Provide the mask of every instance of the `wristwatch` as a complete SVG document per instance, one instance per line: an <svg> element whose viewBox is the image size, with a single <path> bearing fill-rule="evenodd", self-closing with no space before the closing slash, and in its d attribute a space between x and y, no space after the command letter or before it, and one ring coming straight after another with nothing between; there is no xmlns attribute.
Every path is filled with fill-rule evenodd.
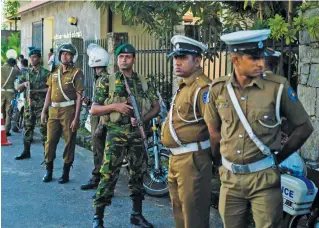
<svg viewBox="0 0 319 228"><path fill-rule="evenodd" d="M103 124L98 124L97 128L98 126L98 129L103 130L104 127Z"/></svg>

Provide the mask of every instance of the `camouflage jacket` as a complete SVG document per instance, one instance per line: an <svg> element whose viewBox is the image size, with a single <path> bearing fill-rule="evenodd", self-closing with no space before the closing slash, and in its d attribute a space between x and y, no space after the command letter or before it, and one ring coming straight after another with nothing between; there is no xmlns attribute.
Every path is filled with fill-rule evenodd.
<svg viewBox="0 0 319 228"><path fill-rule="evenodd" d="M43 106L45 100L46 94L45 92L32 92L32 90L44 89L48 87L46 84L48 78L50 73L48 70L41 66L40 65L39 72L35 72L33 68L28 68L19 78L19 84L20 84L27 81L28 77L29 77L30 83L31 92L30 97L32 101L32 103L36 106Z"/></svg>

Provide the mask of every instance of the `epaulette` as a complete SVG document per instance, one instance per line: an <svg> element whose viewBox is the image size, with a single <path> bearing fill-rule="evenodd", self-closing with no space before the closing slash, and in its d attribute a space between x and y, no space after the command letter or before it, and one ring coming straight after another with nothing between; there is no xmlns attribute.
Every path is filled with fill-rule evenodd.
<svg viewBox="0 0 319 228"><path fill-rule="evenodd" d="M229 80L229 76L224 76L217 78L212 81L211 85L213 85L223 82L227 82L225 81Z"/></svg>
<svg viewBox="0 0 319 228"><path fill-rule="evenodd" d="M196 81L196 83L199 87L204 88L202 87L210 86L208 85L212 82L211 81L207 76L203 74L203 75L198 76L195 81Z"/></svg>
<svg viewBox="0 0 319 228"><path fill-rule="evenodd" d="M277 75L269 71L264 72L265 74L266 75L262 77L264 78L262 79L267 80L281 84L285 84L287 80L286 78L279 75Z"/></svg>

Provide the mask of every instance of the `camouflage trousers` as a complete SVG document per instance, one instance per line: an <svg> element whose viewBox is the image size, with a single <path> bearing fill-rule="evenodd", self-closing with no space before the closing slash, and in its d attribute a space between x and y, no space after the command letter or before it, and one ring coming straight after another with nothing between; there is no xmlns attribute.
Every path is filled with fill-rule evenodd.
<svg viewBox="0 0 319 228"><path fill-rule="evenodd" d="M92 179L97 182L99 182L100 178L100 170L103 163L104 150L105 146L106 134L106 128L103 129L103 132L101 136L99 137L95 136L95 132L98 126L100 118L99 116L94 116L92 115L90 119L91 123L92 143L93 148L94 168L92 171Z"/></svg>
<svg viewBox="0 0 319 228"><path fill-rule="evenodd" d="M47 125L41 123L41 114L43 107L44 106L31 106L31 112L30 109L29 110L28 105L25 104L24 117L24 135L23 139L25 143L31 143L31 142L33 138L34 129L37 123L41 124L40 125L40 131L42 138L42 142L43 146L44 146L47 139Z"/></svg>
<svg viewBox="0 0 319 228"><path fill-rule="evenodd" d="M143 148L142 141L136 128L131 127L131 125L118 125L111 123L113 124L108 124L107 134L104 153L104 161L100 170L101 178L97 190L96 197L94 201L94 207L104 207L111 204L111 200L114 195L114 191L119 175L122 163L125 155L129 163L129 186L130 196L132 200L144 200L145 191L143 185L143 177L146 172L147 166L146 162L147 158Z"/></svg>

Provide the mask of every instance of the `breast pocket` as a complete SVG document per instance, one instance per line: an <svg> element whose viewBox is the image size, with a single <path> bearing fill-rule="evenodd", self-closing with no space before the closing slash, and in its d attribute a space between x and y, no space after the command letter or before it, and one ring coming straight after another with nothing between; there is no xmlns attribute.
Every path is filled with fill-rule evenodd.
<svg viewBox="0 0 319 228"><path fill-rule="evenodd" d="M177 113L182 120L186 120L190 119L189 116L191 116L190 113L191 112L193 108L191 104L187 102L185 102L176 107Z"/></svg>
<svg viewBox="0 0 319 228"><path fill-rule="evenodd" d="M234 122L233 111L229 108L221 108L218 110L220 117L220 118L222 122L221 129L221 133L223 138L227 138L231 136L232 134Z"/></svg>
<svg viewBox="0 0 319 228"><path fill-rule="evenodd" d="M259 109L261 110L256 110L251 113L252 122L251 124L254 132L258 135L260 135L270 133L276 124L277 122L275 115L275 110Z"/></svg>
<svg viewBox="0 0 319 228"><path fill-rule="evenodd" d="M68 89L66 90L74 88L74 85L72 79L68 79L70 80L66 80L63 84L63 86L62 84L63 89Z"/></svg>

